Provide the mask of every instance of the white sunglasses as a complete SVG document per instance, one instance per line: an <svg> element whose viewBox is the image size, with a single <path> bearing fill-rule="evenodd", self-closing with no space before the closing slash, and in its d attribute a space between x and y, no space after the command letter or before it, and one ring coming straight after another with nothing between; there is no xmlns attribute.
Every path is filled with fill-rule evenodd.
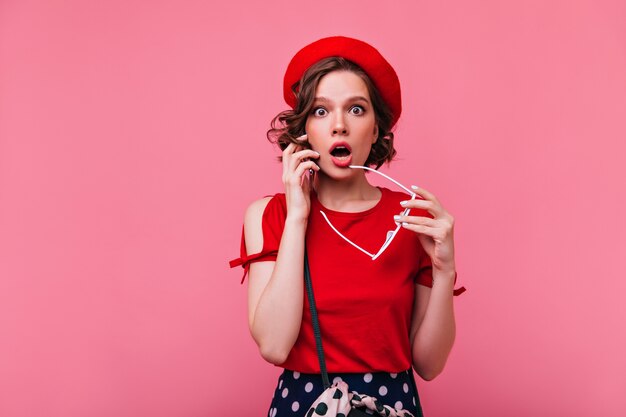
<svg viewBox="0 0 626 417"><path fill-rule="evenodd" d="M395 230L391 230L387 232L386 240L376 254L373 254L360 247L345 236L334 227L328 218L324 211L320 210L322 215L332 229L342 238L350 244L361 251L366 254L374 260L378 258L383 253L393 240L401 227L401 224L397 223ZM382 176L396 184L410 195L412 201L417 195L412 191L387 175L374 169L368 167L355 165L350 165L349 168L359 168L374 172ZM411 209L407 207L402 213L403 216L407 216Z"/></svg>

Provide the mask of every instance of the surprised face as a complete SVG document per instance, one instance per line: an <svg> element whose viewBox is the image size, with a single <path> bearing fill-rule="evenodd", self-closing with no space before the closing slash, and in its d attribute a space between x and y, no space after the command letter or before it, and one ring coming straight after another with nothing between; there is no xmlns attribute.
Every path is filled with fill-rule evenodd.
<svg viewBox="0 0 626 417"><path fill-rule="evenodd" d="M332 71L321 78L316 90L314 105L306 123L306 131L309 143L314 151L320 152L320 157L317 162L323 173L333 177L343 177L353 175L348 165L364 165L369 155L372 145L376 141L378 134L374 110L366 84L361 77L351 71Z"/></svg>

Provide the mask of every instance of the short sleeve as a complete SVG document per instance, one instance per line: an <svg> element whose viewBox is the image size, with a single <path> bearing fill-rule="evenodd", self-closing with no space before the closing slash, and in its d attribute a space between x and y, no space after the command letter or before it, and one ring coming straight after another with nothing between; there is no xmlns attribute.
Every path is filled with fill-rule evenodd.
<svg viewBox="0 0 626 417"><path fill-rule="evenodd" d="M418 271L415 277L415 283L426 286L432 288L433 283L432 272L432 263L430 257L426 253L422 253L419 266ZM466 291L466 287L462 287L453 290L453 295L457 296L461 294ZM455 270L455 285L457 281L458 274Z"/></svg>
<svg viewBox="0 0 626 417"><path fill-rule="evenodd" d="M231 268L241 265L244 269L244 273L241 281L242 285L249 270L250 264L254 262L267 261L274 261L276 260L286 218L286 202L283 194L276 194L270 199L263 212L262 219L263 246L260 252L248 255L245 243L245 230L242 226L240 250L240 257L229 261Z"/></svg>

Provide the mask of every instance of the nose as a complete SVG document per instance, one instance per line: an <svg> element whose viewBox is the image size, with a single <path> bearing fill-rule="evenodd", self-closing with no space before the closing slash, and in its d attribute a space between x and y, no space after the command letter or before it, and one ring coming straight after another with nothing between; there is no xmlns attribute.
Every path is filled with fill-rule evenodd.
<svg viewBox="0 0 626 417"><path fill-rule="evenodd" d="M345 135L347 132L347 128L343 115L340 113L335 116L333 123L333 135L340 134Z"/></svg>

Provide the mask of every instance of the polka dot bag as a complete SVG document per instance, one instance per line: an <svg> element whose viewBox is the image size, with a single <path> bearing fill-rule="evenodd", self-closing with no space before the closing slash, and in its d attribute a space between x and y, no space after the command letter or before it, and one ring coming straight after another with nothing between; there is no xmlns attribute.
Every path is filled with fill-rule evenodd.
<svg viewBox="0 0 626 417"><path fill-rule="evenodd" d="M347 384L343 380L333 384L324 391L311 406L306 414L306 417L314 417L318 416L329 417L370 417L376 414L389 417L414 417L413 414L406 410L398 410L387 405L382 404L377 398L355 392L349 392Z"/></svg>

